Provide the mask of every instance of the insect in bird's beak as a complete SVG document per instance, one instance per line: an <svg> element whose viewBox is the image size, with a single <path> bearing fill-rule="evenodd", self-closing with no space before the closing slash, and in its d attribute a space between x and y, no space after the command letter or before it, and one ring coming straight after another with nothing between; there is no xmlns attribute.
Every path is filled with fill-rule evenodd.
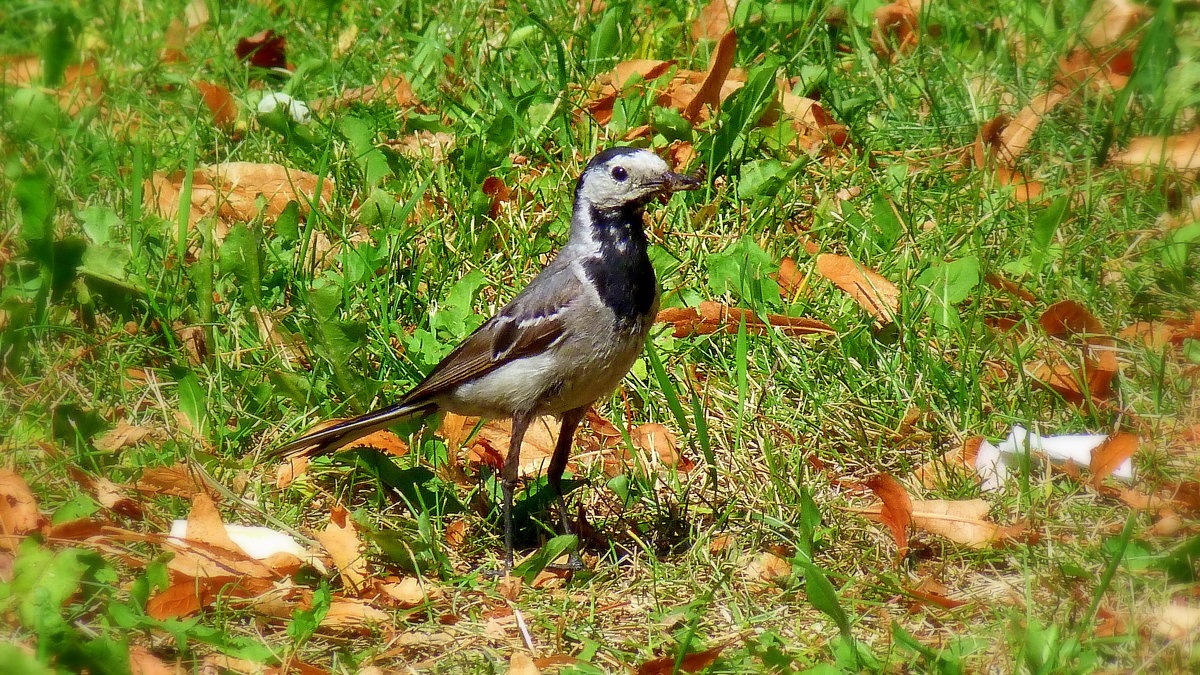
<svg viewBox="0 0 1200 675"><path fill-rule="evenodd" d="M701 180L697 177L671 172L667 172L663 177L660 189L659 198L660 202L666 204L672 193L679 191L684 191L693 190L699 188L702 184Z"/></svg>

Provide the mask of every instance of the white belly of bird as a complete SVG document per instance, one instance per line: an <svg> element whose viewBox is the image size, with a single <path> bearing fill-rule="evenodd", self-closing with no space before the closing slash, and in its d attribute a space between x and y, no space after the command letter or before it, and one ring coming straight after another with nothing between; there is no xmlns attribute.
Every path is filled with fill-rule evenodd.
<svg viewBox="0 0 1200 675"><path fill-rule="evenodd" d="M555 415L592 403L614 391L644 346L642 339L609 351L582 350L574 353L557 350L516 360L500 367L484 376L463 384L438 401L441 407L456 414L489 418L506 418L516 409Z"/></svg>

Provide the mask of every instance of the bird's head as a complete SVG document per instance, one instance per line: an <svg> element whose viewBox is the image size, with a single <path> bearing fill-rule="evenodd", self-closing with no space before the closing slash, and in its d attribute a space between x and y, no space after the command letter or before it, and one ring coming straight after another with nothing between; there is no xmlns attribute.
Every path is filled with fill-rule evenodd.
<svg viewBox="0 0 1200 675"><path fill-rule="evenodd" d="M604 211L641 206L654 197L667 196L676 191L697 189L700 185L699 179L670 171L665 161L650 151L626 147L616 147L602 151L590 160L578 183L576 194L577 201L585 202L588 206Z"/></svg>

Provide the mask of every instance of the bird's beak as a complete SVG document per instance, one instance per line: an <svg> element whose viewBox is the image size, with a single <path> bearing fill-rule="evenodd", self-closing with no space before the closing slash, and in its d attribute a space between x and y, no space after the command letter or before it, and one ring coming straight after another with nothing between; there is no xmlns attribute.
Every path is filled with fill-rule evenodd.
<svg viewBox="0 0 1200 675"><path fill-rule="evenodd" d="M679 191L693 190L701 187L701 180L695 177L671 172L667 172L663 178L662 188L665 193L669 193Z"/></svg>

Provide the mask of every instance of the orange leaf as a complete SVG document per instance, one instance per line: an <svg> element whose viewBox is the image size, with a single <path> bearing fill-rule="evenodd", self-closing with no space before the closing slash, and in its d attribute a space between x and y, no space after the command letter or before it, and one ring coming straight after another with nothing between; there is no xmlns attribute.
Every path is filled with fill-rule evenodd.
<svg viewBox="0 0 1200 675"><path fill-rule="evenodd" d="M1119 432L1110 437L1101 445L1093 450L1089 469L1092 475L1092 482L1097 485L1104 481L1117 468L1134 454L1138 448L1139 442L1137 435L1125 432Z"/></svg>
<svg viewBox="0 0 1200 675"><path fill-rule="evenodd" d="M185 672L182 666L177 662L170 666L147 648L140 645L133 645L129 650L129 675L181 675Z"/></svg>
<svg viewBox="0 0 1200 675"><path fill-rule="evenodd" d="M920 7L920 0L899 0L878 8L874 13L875 25L872 32L872 43L877 54L894 61L899 54L908 53L917 45L919 38L917 15Z"/></svg>
<svg viewBox="0 0 1200 675"><path fill-rule="evenodd" d="M703 670L715 662L726 645L722 645L717 647L699 652L688 653L681 659L673 655L669 655L653 659L642 664L637 671L637 675L670 675L676 672L694 673ZM679 664L678 672L676 668L677 660Z"/></svg>
<svg viewBox="0 0 1200 675"><path fill-rule="evenodd" d="M770 552L763 552L743 568L743 573L750 581L763 582L773 582L785 579L791 576L793 570L790 562Z"/></svg>
<svg viewBox="0 0 1200 675"><path fill-rule="evenodd" d="M0 469L0 551L17 549L21 537L41 528L45 520L40 513L36 499L25 480L11 470Z"/></svg>
<svg viewBox="0 0 1200 675"><path fill-rule="evenodd" d="M1023 153L1042 119L1068 95L1064 88L1056 88L1051 91L1034 97L1026 107L1021 110L999 134L996 145L999 163L1010 167L1015 165L1016 161Z"/></svg>
<svg viewBox="0 0 1200 675"><path fill-rule="evenodd" d="M663 425L658 423L645 423L632 430L630 434L635 445L647 452L654 453L665 466L672 467L679 467L685 471L691 468L679 452L677 436Z"/></svg>
<svg viewBox="0 0 1200 675"><path fill-rule="evenodd" d="M702 301L699 308L669 308L660 311L656 318L657 322L673 324L675 337L683 337L691 335L706 335L721 331L733 334L738 332L740 323L744 317L748 334L765 335L768 324L786 334L795 336L811 334L835 334L834 329L826 323L815 319L768 314L766 324L753 312L737 308L731 308L713 301Z"/></svg>
<svg viewBox="0 0 1200 675"><path fill-rule="evenodd" d="M736 52L737 40L736 31L731 29L721 39L713 53L707 74L693 97L681 112L682 116L695 124L702 120L702 114L706 105L718 108L721 102L721 91L732 66Z"/></svg>
<svg viewBox="0 0 1200 675"><path fill-rule="evenodd" d="M210 605L217 598L219 587L205 579L186 578L175 583L160 593L149 599L146 605L146 614L155 619L162 620L184 617L194 613Z"/></svg>
<svg viewBox="0 0 1200 675"><path fill-rule="evenodd" d="M793 258L786 257L781 261L779 269L773 276L786 297L793 299L803 294L806 289L806 281Z"/></svg>
<svg viewBox="0 0 1200 675"><path fill-rule="evenodd" d="M218 127L227 130L233 129L238 119L238 106L231 94L222 86L197 80L195 84L212 116L214 124Z"/></svg>
<svg viewBox="0 0 1200 675"><path fill-rule="evenodd" d="M912 526L974 548L999 547L1023 534L1026 526L1020 523L1012 526L1000 526L987 520L988 504L982 499L965 500L912 500ZM880 503L861 509L847 509L853 512L862 514L874 520L880 520L884 504Z"/></svg>
<svg viewBox="0 0 1200 675"><path fill-rule="evenodd" d="M888 527L898 548L897 563L908 554L908 536L907 532L912 520L912 502L906 491L895 478L888 474L878 474L865 481L866 486L871 489L882 502L880 514L881 521Z"/></svg>
<svg viewBox="0 0 1200 675"><path fill-rule="evenodd" d="M1161 167L1169 171L1180 172L1194 171L1200 169L1200 128L1184 134L1164 137L1154 136L1137 137L1131 141L1125 151L1113 155L1112 162L1119 165L1136 166Z"/></svg>
<svg viewBox="0 0 1200 675"><path fill-rule="evenodd" d="M712 0L702 8L699 15L693 22L691 28L691 35L695 40L707 39L714 40L722 37L727 32L737 5L737 0Z"/></svg>
<svg viewBox="0 0 1200 675"><path fill-rule="evenodd" d="M358 593L364 588L369 572L367 562L362 553L362 544L358 536L356 528L347 511L339 504L331 511L329 522L325 529L314 536L327 551L339 572L344 586L351 591Z"/></svg>
<svg viewBox="0 0 1200 675"><path fill-rule="evenodd" d="M816 268L819 273L834 283L877 319L882 322L890 322L899 311L899 303L900 291L894 284L874 271L861 266L849 257L828 253L817 255Z"/></svg>

